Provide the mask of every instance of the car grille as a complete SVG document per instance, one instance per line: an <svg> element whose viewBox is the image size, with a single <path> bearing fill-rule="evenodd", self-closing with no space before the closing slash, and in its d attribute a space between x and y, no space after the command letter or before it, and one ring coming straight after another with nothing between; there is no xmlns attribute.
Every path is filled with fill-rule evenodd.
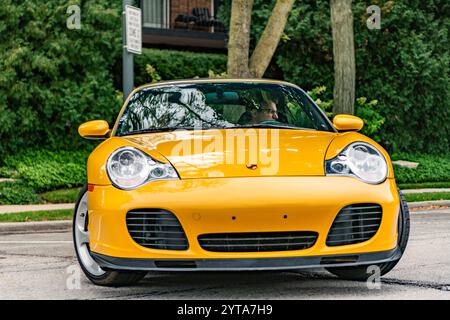
<svg viewBox="0 0 450 320"><path fill-rule="evenodd" d="M127 227L130 234L134 241L140 245L145 247L154 249L177 250L184 250L188 249L188 242L184 231L179 221L175 215L169 211L157 209L140 209L138 210L133 210L128 212L126 218Z"/></svg>
<svg viewBox="0 0 450 320"><path fill-rule="evenodd" d="M268 232L246 233L226 233L208 234L200 235L198 239L200 246L205 250L215 252L254 252L277 251L283 251L307 249L313 246L317 239L319 233L313 232L302 231L300 232Z"/></svg>
<svg viewBox="0 0 450 320"><path fill-rule="evenodd" d="M347 206L340 210L331 227L327 237L326 244L328 246L337 246L353 244L363 242L368 240L374 236L378 230L382 219L382 209L380 205L376 204L355 204L353 205Z"/></svg>

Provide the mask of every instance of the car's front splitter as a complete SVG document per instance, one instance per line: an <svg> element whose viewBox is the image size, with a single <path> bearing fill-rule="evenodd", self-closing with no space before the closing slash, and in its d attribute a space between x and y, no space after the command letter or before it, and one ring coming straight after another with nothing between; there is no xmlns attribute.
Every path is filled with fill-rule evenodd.
<svg viewBox="0 0 450 320"><path fill-rule="evenodd" d="M213 271L278 270L297 269L352 266L369 265L382 263L399 260L403 254L400 249L397 247L392 250L366 253L342 255L312 256L277 258L245 258L223 259L153 259L131 258L122 258L112 257L96 253L91 253L93 257L102 268L116 270L134 270L157 271Z"/></svg>

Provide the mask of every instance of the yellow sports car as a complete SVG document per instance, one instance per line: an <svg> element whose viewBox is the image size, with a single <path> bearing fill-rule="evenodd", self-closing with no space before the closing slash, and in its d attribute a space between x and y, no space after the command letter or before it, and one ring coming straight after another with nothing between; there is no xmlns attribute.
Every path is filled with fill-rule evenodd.
<svg viewBox="0 0 450 320"><path fill-rule="evenodd" d="M149 271L176 271L279 270L309 268L325 268L343 279L366 280L376 269L382 275L390 271L400 259L405 249L409 233L409 214L407 205L396 185L391 161L386 151L373 140L356 132L363 127L363 120L349 115L337 115L331 122L304 91L292 84L280 81L249 79L200 79L156 83L143 86L134 90L127 99L112 130L103 120L87 122L78 128L83 138L104 140L88 158L88 182L81 192L74 213L73 235L77 257L83 271L92 282L99 285L120 286L137 282Z"/></svg>

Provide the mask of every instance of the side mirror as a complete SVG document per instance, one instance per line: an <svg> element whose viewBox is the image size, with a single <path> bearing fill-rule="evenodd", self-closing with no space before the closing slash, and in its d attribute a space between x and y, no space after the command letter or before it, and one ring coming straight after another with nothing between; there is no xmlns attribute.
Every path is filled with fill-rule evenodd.
<svg viewBox="0 0 450 320"><path fill-rule="evenodd" d="M81 137L88 139L98 139L103 140L109 137L110 136L110 132L109 125L106 121L102 120L93 120L95 121L90 121L82 124L79 126L78 131Z"/></svg>
<svg viewBox="0 0 450 320"><path fill-rule="evenodd" d="M333 119L333 124L335 128L339 131L358 131L363 127L364 123L362 119L358 117L350 115L342 114L340 115L336 115Z"/></svg>

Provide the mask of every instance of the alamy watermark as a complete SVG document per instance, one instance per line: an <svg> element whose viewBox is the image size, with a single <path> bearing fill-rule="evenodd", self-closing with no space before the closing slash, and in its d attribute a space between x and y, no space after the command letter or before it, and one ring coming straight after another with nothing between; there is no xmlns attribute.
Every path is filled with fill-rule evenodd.
<svg viewBox="0 0 450 320"><path fill-rule="evenodd" d="M381 10L379 6L375 5L370 5L372 6L367 7L366 12L370 15L366 23L368 29L371 30L380 30L381 28Z"/></svg>
<svg viewBox="0 0 450 320"><path fill-rule="evenodd" d="M81 289L81 270L79 266L80 265L74 264L72 265L71 265L66 268L66 272L68 275L66 279L66 288L69 290L77 290Z"/></svg>
<svg viewBox="0 0 450 320"><path fill-rule="evenodd" d="M368 289L371 290L375 290L373 289L380 290L381 288L381 270L379 266L375 265L371 265L367 267L367 269L366 273L371 275L367 278L366 284Z"/></svg>
<svg viewBox="0 0 450 320"><path fill-rule="evenodd" d="M253 170L259 169L262 175L276 175L280 168L280 137L278 129L232 128L225 130L216 129L204 130L200 127L196 127L192 132L192 139L185 139L176 137L177 130L174 131L173 139L180 140L172 147L171 154L174 159L181 162L185 159L205 167L209 167L219 165L245 165L248 169ZM221 172L211 172L211 174L216 176L222 174Z"/></svg>
<svg viewBox="0 0 450 320"><path fill-rule="evenodd" d="M81 28L81 10L79 6L77 5L72 5L68 7L66 12L69 16L66 21L66 25L69 30L80 30Z"/></svg>

